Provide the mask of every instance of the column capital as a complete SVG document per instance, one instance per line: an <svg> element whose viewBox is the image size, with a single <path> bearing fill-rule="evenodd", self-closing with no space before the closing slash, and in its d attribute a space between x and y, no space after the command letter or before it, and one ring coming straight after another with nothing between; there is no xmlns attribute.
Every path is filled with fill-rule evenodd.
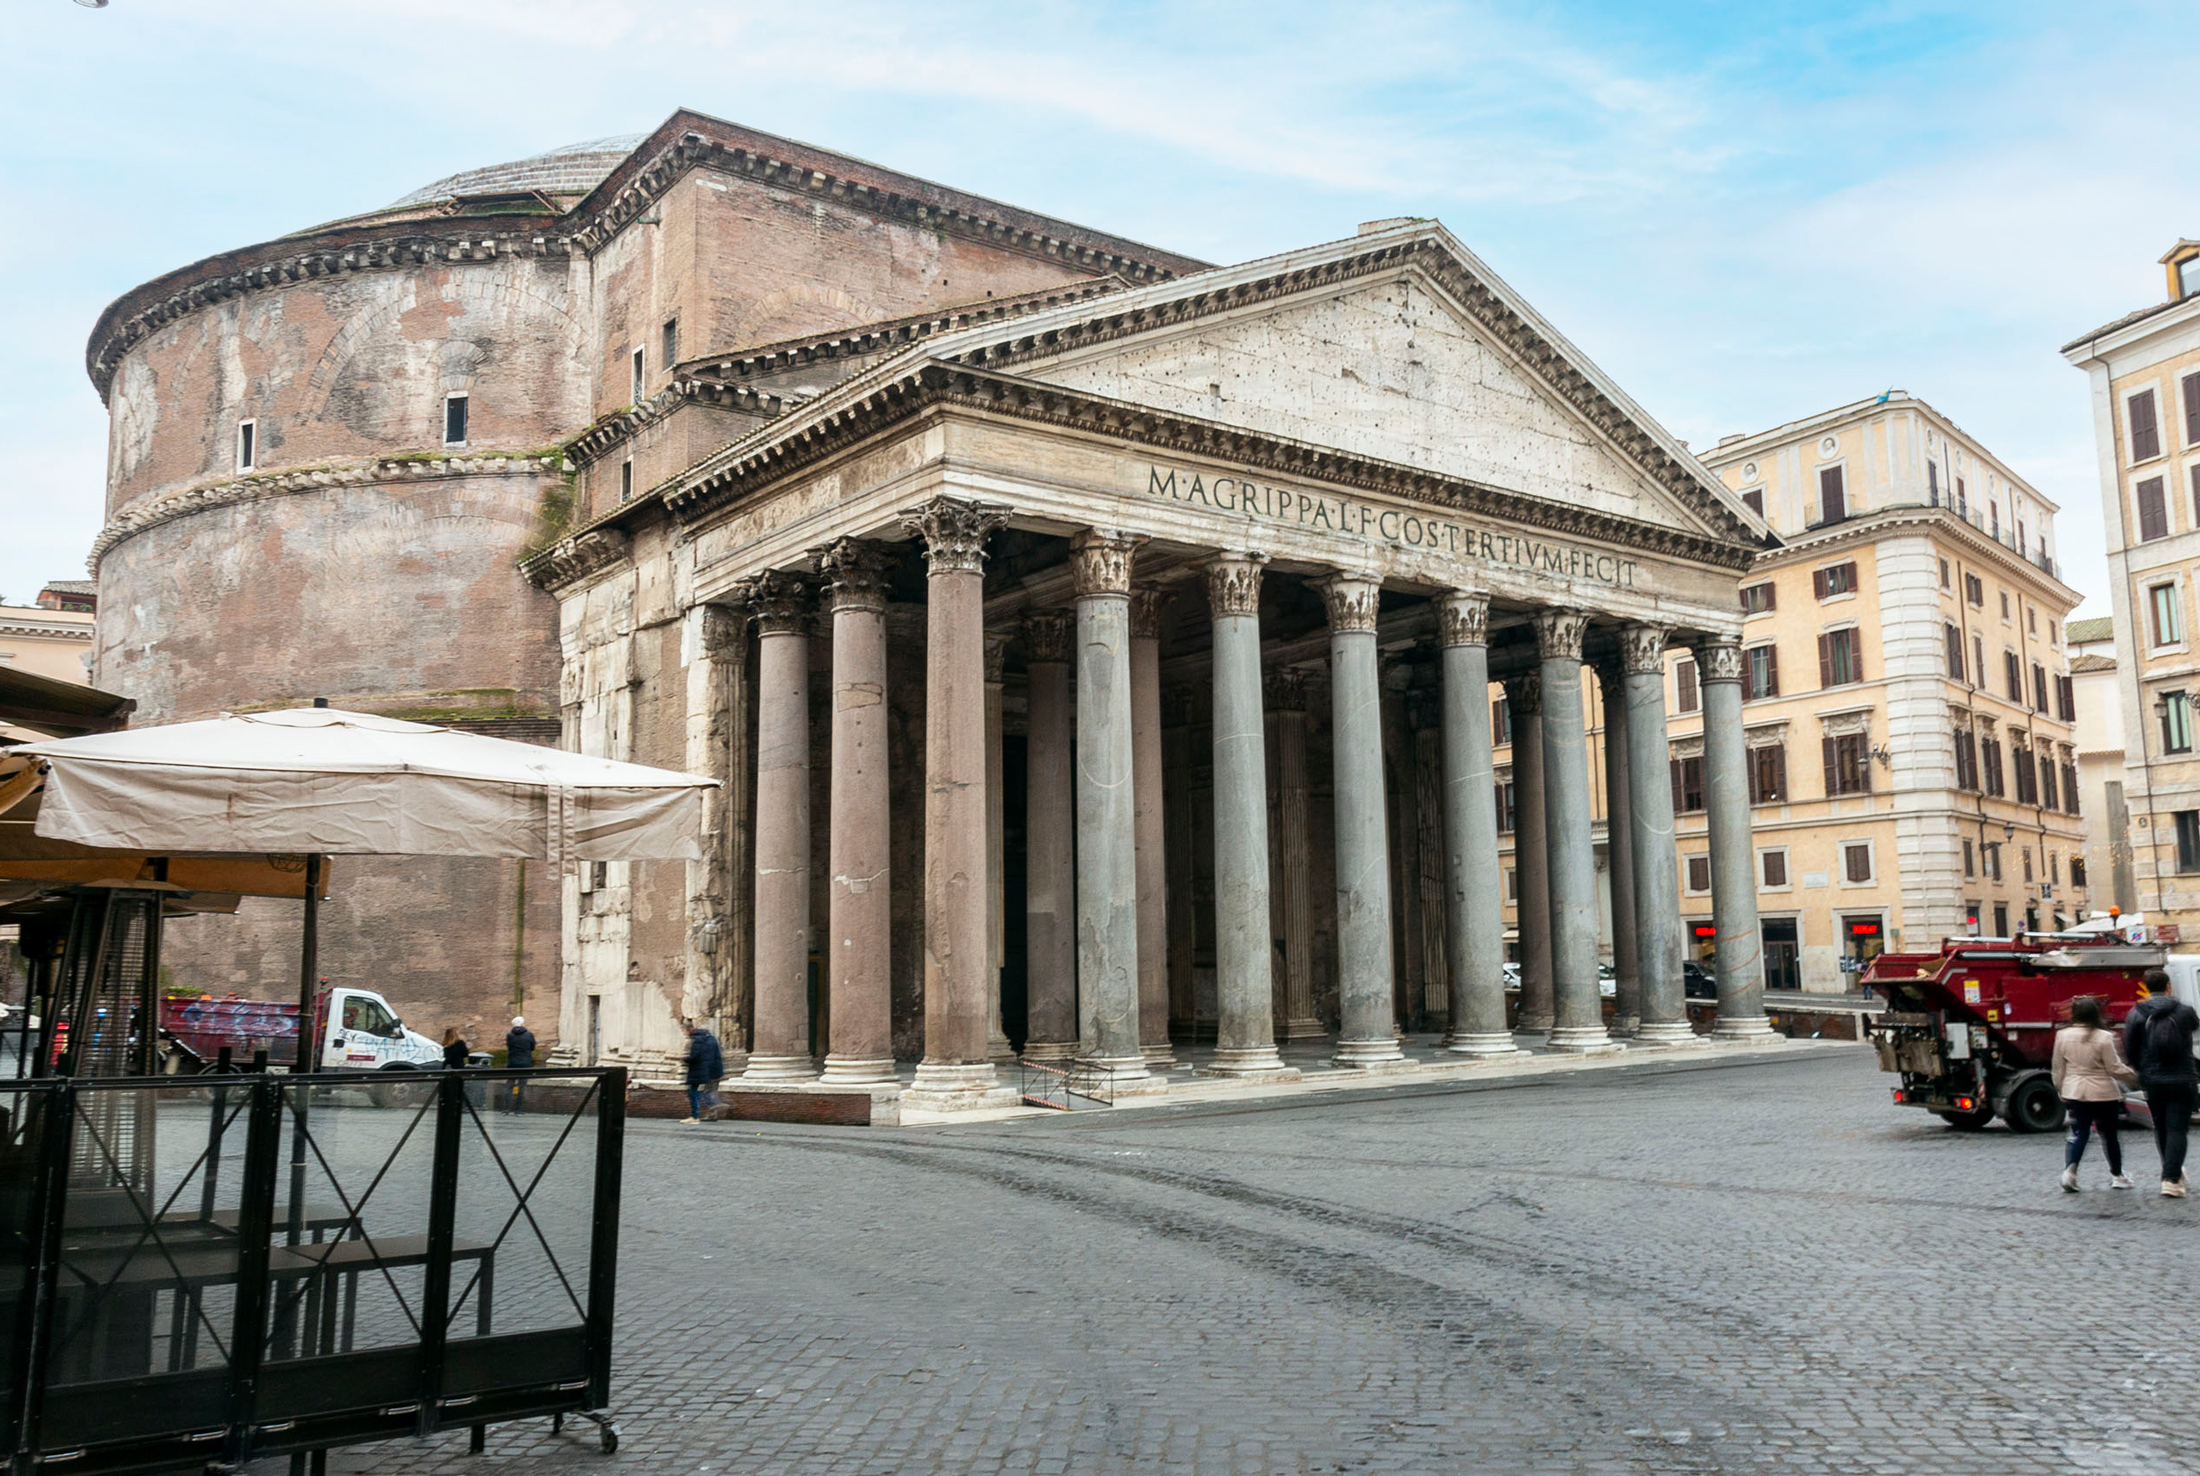
<svg viewBox="0 0 2200 1476"><path fill-rule="evenodd" d="M1307 673L1303 668L1292 666L1272 668L1264 674L1264 704L1268 711L1304 713L1307 706Z"/></svg>
<svg viewBox="0 0 2200 1476"><path fill-rule="evenodd" d="M1507 678L1503 684L1508 704L1514 717L1536 716L1541 712L1542 688L1540 674L1532 672Z"/></svg>
<svg viewBox="0 0 2200 1476"><path fill-rule="evenodd" d="M1338 572L1311 582L1324 601L1329 624L1333 631L1372 632L1376 631L1381 583L1379 576L1365 572Z"/></svg>
<svg viewBox="0 0 2200 1476"><path fill-rule="evenodd" d="M1067 663L1070 659L1070 643L1074 622L1073 612L1063 609L1047 609L1028 612L1024 618L1024 636L1030 661L1041 662Z"/></svg>
<svg viewBox="0 0 2200 1476"><path fill-rule="evenodd" d="M1571 659L1578 662L1581 658L1583 642L1590 619L1586 612L1565 608L1547 608L1538 612L1535 618L1539 653L1545 659Z"/></svg>
<svg viewBox="0 0 2200 1476"><path fill-rule="evenodd" d="M982 572L985 540L990 533L1005 525L1011 511L1007 506L940 497L902 514L903 526L924 540L931 573Z"/></svg>
<svg viewBox="0 0 2200 1476"><path fill-rule="evenodd" d="M1161 611L1173 592L1168 586L1148 581L1142 581L1133 585L1131 592L1130 621L1130 634L1135 639L1155 639L1159 638Z"/></svg>
<svg viewBox="0 0 2200 1476"><path fill-rule="evenodd" d="M746 612L737 606L711 602L700 607L699 636L704 655L715 658L725 657L737 649L746 632Z"/></svg>
<svg viewBox="0 0 2200 1476"><path fill-rule="evenodd" d="M984 678L987 684L997 686L1003 682L1005 671L1005 658L1009 640L1007 635L988 632L984 638Z"/></svg>
<svg viewBox="0 0 2200 1476"><path fill-rule="evenodd" d="M1591 664L1608 705L1624 702L1624 682L1626 667L1623 661L1605 658Z"/></svg>
<svg viewBox="0 0 2200 1476"><path fill-rule="evenodd" d="M1670 633L1668 628L1652 624L1632 623L1623 627L1620 633L1620 646L1624 671L1635 674L1662 673L1664 668L1664 653Z"/></svg>
<svg viewBox="0 0 2200 1476"><path fill-rule="evenodd" d="M1720 636L1702 639L1693 644L1698 663L1700 682L1739 682L1742 677L1742 659L1739 641L1731 637Z"/></svg>
<svg viewBox="0 0 2200 1476"><path fill-rule="evenodd" d="M1488 596L1483 593L1456 591L1439 596L1436 601L1441 646L1486 645L1488 636Z"/></svg>
<svg viewBox="0 0 2200 1476"><path fill-rule="evenodd" d="M780 570L766 570L742 582L738 588L762 635L809 634L813 593L810 581L802 575Z"/></svg>
<svg viewBox="0 0 2200 1476"><path fill-rule="evenodd" d="M1132 585L1131 573L1136 551L1148 539L1143 535L1112 529L1086 528L1072 538L1070 559L1074 592L1079 597L1103 595L1130 595Z"/></svg>
<svg viewBox="0 0 2200 1476"><path fill-rule="evenodd" d="M825 597L828 608L882 612L886 606L888 572L895 560L894 545L870 540L842 538L812 551L822 574L826 576Z"/></svg>
<svg viewBox="0 0 2200 1476"><path fill-rule="evenodd" d="M1265 552L1221 552L1203 565L1211 614L1215 616L1258 616L1263 565L1268 561Z"/></svg>

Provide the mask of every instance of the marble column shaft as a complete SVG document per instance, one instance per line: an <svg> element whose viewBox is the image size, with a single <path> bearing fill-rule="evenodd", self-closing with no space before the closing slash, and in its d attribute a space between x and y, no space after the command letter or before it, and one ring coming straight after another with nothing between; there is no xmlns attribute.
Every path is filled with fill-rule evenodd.
<svg viewBox="0 0 2200 1476"><path fill-rule="evenodd" d="M1445 1049L1464 1055L1504 1055L1518 1049L1507 1025L1503 970L1502 876L1495 808L1487 643L1487 597L1459 592L1437 600L1442 690L1443 797L1446 860L1445 890L1449 1017Z"/></svg>
<svg viewBox="0 0 2200 1476"><path fill-rule="evenodd" d="M1058 1061L1075 1056L1077 1040L1073 748L1069 658L1073 620L1068 611L1050 610L1027 616L1028 682L1026 906L1027 914L1027 1057Z"/></svg>
<svg viewBox="0 0 2200 1476"><path fill-rule="evenodd" d="M1014 1099L1014 1088L999 1087L986 1047L993 973L988 900L988 817L986 796L983 561L985 537L1006 519L1006 509L939 497L907 517L910 528L925 538L928 558L925 819L925 1054L904 1104L930 1110L991 1107Z"/></svg>
<svg viewBox="0 0 2200 1476"><path fill-rule="evenodd" d="M1116 1093L1160 1084L1148 1073L1142 1053L1139 1016L1138 900L1129 613L1131 566L1140 537L1090 528L1073 539L1071 557L1077 621L1077 739L1076 752L1078 979L1082 1060L1110 1071Z"/></svg>
<svg viewBox="0 0 2200 1476"><path fill-rule="evenodd" d="M1212 632L1215 911L1218 1023L1215 1059L1205 1073L1224 1076L1297 1076L1285 1067L1276 1049L1272 991L1270 870L1259 611L1262 554L1220 555L1205 566Z"/></svg>
<svg viewBox="0 0 2200 1476"><path fill-rule="evenodd" d="M1773 1033L1765 1015L1762 946L1757 910L1756 881L1741 691L1742 656L1737 642L1709 639L1696 648L1702 689L1706 801L1716 940L1715 964L1719 1003L1713 1038L1737 1041L1770 1037Z"/></svg>
<svg viewBox="0 0 2200 1476"><path fill-rule="evenodd" d="M1265 687L1266 702L1276 724L1277 808L1277 854L1272 860L1281 890L1271 899L1273 936L1282 939L1283 1011L1279 1034L1285 1041L1319 1038L1329 1033L1315 1010L1312 979L1313 947L1311 859L1306 848L1309 831L1309 790L1306 755L1307 736L1306 675L1302 669L1285 667L1268 674Z"/></svg>
<svg viewBox="0 0 2200 1476"><path fill-rule="evenodd" d="M761 1080L808 1078L814 1074L809 1033L808 969L810 908L809 631L812 604L809 584L801 576L773 571L751 579L745 591L758 620L759 668L755 889L755 1018L753 1047L743 1076Z"/></svg>
<svg viewBox="0 0 2200 1476"><path fill-rule="evenodd" d="M1395 980L1380 685L1376 631L1381 581L1372 575L1338 574L1319 581L1330 624L1334 822L1336 850L1337 932L1341 1024L1334 1065L1374 1068L1405 1064L1395 1025Z"/></svg>
<svg viewBox="0 0 2200 1476"><path fill-rule="evenodd" d="M1642 990L1635 916L1630 770L1624 674L1616 665L1599 669L1600 696L1603 718L1607 822L1607 862L1610 890L1615 982L1615 1033L1631 1037L1640 1024Z"/></svg>
<svg viewBox="0 0 2200 1476"><path fill-rule="evenodd" d="M1175 1065L1169 1029L1166 838L1164 824L1160 651L1160 613L1169 591L1148 584L1132 590L1130 609L1130 665L1137 921L1138 984L1141 1051L1150 1069L1165 1071Z"/></svg>
<svg viewBox="0 0 2200 1476"><path fill-rule="evenodd" d="M1514 857L1521 993L1516 1027L1524 1033L1546 1033L1552 1028L1555 1010L1551 942L1551 922L1540 676L1532 674L1505 682L1511 724L1511 747L1514 794Z"/></svg>
<svg viewBox="0 0 2200 1476"><path fill-rule="evenodd" d="M891 1046L891 949L890 800L885 577L891 550L850 538L821 551L818 562L830 580L827 597L832 616L832 684L828 936L824 960L830 997L828 1050L821 1079L834 1083L892 1082L896 1075Z"/></svg>
<svg viewBox="0 0 2200 1476"><path fill-rule="evenodd" d="M1642 981L1641 1023L1635 1036L1639 1044L1682 1044L1696 1039L1687 1019L1682 975L1683 925L1679 910L1678 871L1665 700L1664 628L1630 624L1621 633L1625 693L1638 964Z"/></svg>
<svg viewBox="0 0 2200 1476"><path fill-rule="evenodd" d="M1583 701L1581 652L1588 617L1577 611L1549 608L1537 616L1542 697L1541 742L1544 766L1546 844L1548 848L1554 1017L1549 1043L1555 1050L1601 1051L1612 1047L1603 1019L1598 972L1599 915Z"/></svg>

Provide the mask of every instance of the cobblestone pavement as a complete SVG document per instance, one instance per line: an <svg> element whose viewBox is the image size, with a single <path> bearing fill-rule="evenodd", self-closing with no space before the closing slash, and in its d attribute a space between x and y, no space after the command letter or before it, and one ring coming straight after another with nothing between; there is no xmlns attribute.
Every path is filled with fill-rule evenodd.
<svg viewBox="0 0 2200 1476"><path fill-rule="evenodd" d="M906 1131L635 1123L629 1139L616 1404L624 1446L606 1459L584 1434L553 1441L542 1421L491 1430L487 1457L468 1458L463 1436L334 1452L342 1472L1429 1472L2134 1473L2200 1469L2190 1434L2199 1364L2187 1326L2200 1202L2158 1198L2151 1141L2129 1144L2144 1193L2111 1193L2096 1159L2080 1196L2058 1190L2059 1138L1958 1133L1890 1102L1867 1050L1842 1048L1766 1061L1722 1053L1540 1083L1431 1083L1364 1095ZM2163 1318L2167 1337L2131 1336L2118 1323L2132 1309Z"/></svg>

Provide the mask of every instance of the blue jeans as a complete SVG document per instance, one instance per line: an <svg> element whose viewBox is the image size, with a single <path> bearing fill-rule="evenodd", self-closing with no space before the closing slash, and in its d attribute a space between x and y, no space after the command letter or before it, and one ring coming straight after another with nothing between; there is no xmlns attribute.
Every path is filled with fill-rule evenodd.
<svg viewBox="0 0 2200 1476"><path fill-rule="evenodd" d="M687 1095L690 1106L689 1117L699 1120L703 1104L702 1100L708 1089L702 1086L692 1085L687 1088Z"/></svg>
<svg viewBox="0 0 2200 1476"><path fill-rule="evenodd" d="M2065 1099L2069 1134L2066 1143L2066 1167L2075 1167L2083 1157L2090 1134L2097 1128L2103 1151L2112 1174L2122 1174L2122 1164L2118 1127L2122 1104L2117 1101L2075 1101Z"/></svg>

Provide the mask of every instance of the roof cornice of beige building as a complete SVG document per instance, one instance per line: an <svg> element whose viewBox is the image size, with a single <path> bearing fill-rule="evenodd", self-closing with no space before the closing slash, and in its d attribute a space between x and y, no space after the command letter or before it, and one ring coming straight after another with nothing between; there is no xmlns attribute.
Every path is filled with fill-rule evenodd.
<svg viewBox="0 0 2200 1476"><path fill-rule="evenodd" d="M1898 389L1721 443L1699 454L1699 460L1717 473L1734 463L1762 455L1773 448L1817 436L1837 426L1844 426L1895 411L1915 411L1932 423L1945 435L1959 439L1967 450L2051 514L2060 512L2062 507L2013 470L1972 435L1932 404Z"/></svg>
<svg viewBox="0 0 2200 1476"><path fill-rule="evenodd" d="M66 612L33 607L0 606L0 633L8 636L89 642L94 635L95 616L88 612Z"/></svg>
<svg viewBox="0 0 2200 1476"><path fill-rule="evenodd" d="M1796 534L1781 547L1760 552L1752 567L1752 574L1820 560L1832 550L1876 542L1895 533L1940 532L1962 544L1974 558L1990 562L1999 575L2030 585L2035 594L2074 609L2084 596L1946 507L1908 504L1870 510Z"/></svg>
<svg viewBox="0 0 2200 1476"><path fill-rule="evenodd" d="M2200 293L2181 299L2155 304L2099 328L2063 346L2061 353L2073 365L2082 368L2100 360L2104 355L2128 349L2155 335L2189 326L2200 319Z"/></svg>

